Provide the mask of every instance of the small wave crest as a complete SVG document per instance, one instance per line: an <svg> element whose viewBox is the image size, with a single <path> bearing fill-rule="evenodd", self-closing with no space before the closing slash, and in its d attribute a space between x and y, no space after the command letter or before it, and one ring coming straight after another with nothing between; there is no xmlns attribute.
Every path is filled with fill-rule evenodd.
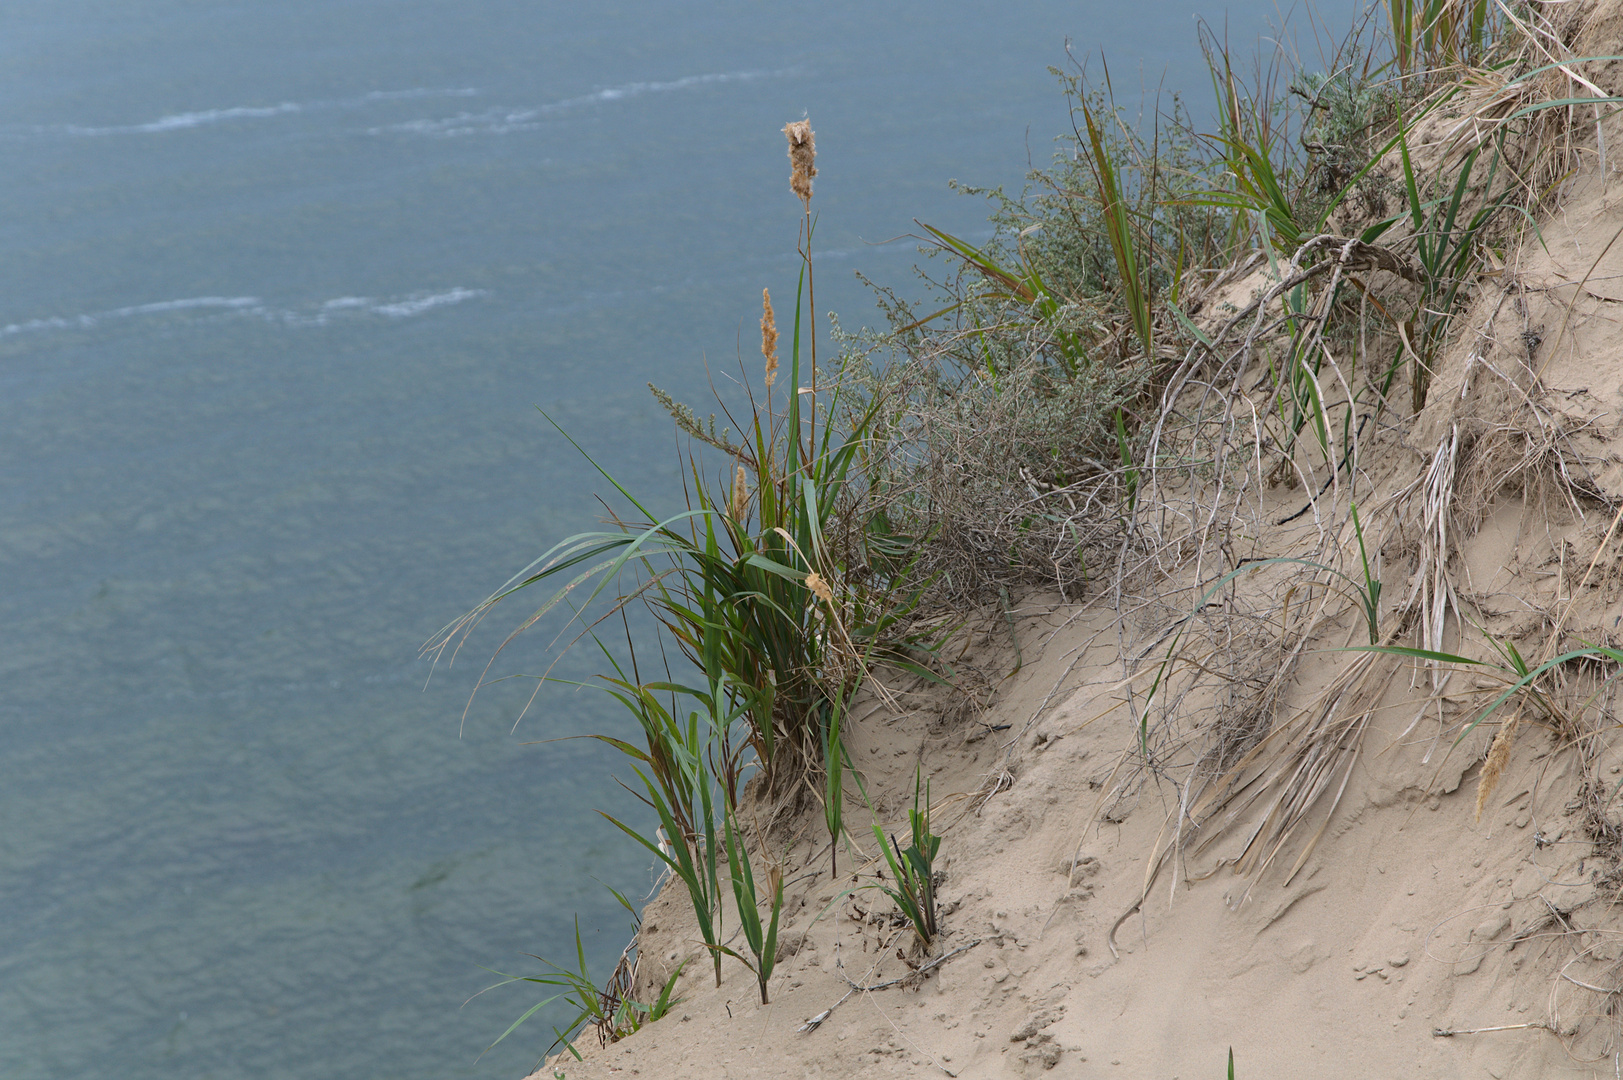
<svg viewBox="0 0 1623 1080"><path fill-rule="evenodd" d="M369 309L374 313L393 318L411 317L441 306L460 303L486 294L485 290L463 288L459 287L446 292L415 297L391 303L373 306Z"/></svg>
<svg viewBox="0 0 1623 1080"><path fill-rule="evenodd" d="M297 103L285 102L274 106L258 107L247 106L205 110L170 115L142 124L99 127L65 125L62 130L69 134L84 136L98 136L122 134L157 133L180 130L233 120L256 119L301 112L305 108Z"/></svg>
<svg viewBox="0 0 1623 1080"><path fill-rule="evenodd" d="M257 297L196 297L154 302L71 316L56 316L34 319L0 326L0 338L51 331L90 330L107 321L197 310L210 310L226 316L251 316L286 326L299 327L325 326L337 318L371 315L391 319L411 318L435 309L488 295L488 290L456 287L442 292L420 291L385 299L356 296L344 296L300 308L280 308L269 306Z"/></svg>
<svg viewBox="0 0 1623 1080"><path fill-rule="evenodd" d="M779 77L792 73L784 71L749 71L693 75L667 81L642 81L622 84L530 108L494 108L480 112L462 112L450 117L421 119L376 127L369 130L371 135L400 134L446 137L478 135L498 135L537 129L545 117L594 105L619 101L644 95L676 92L702 86Z"/></svg>
<svg viewBox="0 0 1623 1080"><path fill-rule="evenodd" d="M165 133L236 121L250 121L324 110L354 108L376 103L437 98L464 98L477 96L482 92L475 88L438 88L420 87L397 90L380 90L345 99L301 103L287 102L263 106L239 106L191 111L167 115L151 121L124 125L93 126L68 124L34 128L34 132L42 134L54 133L75 136L98 136Z"/></svg>
<svg viewBox="0 0 1623 1080"><path fill-rule="evenodd" d="M422 99L427 98L464 97L476 97L482 92L475 88L411 88L413 89L373 91L356 100L367 102Z"/></svg>
<svg viewBox="0 0 1623 1080"><path fill-rule="evenodd" d="M240 311L259 309L261 304L257 297L222 297L208 296L156 302L67 317L50 317L9 324L0 328L0 337L40 331L72 329L90 329L107 320L195 309L226 309Z"/></svg>

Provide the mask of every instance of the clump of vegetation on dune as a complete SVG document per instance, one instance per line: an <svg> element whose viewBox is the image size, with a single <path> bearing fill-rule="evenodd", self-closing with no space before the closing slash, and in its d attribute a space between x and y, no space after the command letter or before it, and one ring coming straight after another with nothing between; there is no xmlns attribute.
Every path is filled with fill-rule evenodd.
<svg viewBox="0 0 1623 1080"><path fill-rule="evenodd" d="M1439 1L1388 6L1384 28L1366 20L1310 68L1277 49L1242 73L1226 45L1205 34L1216 115L1200 124L1177 99L1165 113L1132 121L1113 102L1108 81L1064 74L1075 127L1018 199L993 191L995 238L979 247L925 226L949 272L929 277L933 300L882 294L891 329L851 343L874 358L868 374L879 409L870 475L887 518L930 542L915 569L935 597L982 604L1018 585L1048 587L1066 596L1107 588L1122 612L1169 630L1171 647L1140 659L1139 759L1120 789L1149 777L1175 781L1207 843L1246 807L1274 802L1276 811L1249 842L1242 866L1261 873L1290 848L1295 872L1314 847L1298 826L1336 799L1379 695L1403 662L1461 666L1464 658L1440 651L1444 603L1453 604L1446 537L1470 535L1489 492L1460 500L1453 486L1474 472L1456 444L1395 493L1371 471L1430 403L1429 389L1463 313L1502 273L1509 250L1539 238L1534 216L1558 198L1612 99L1579 73L1577 14ZM1525 415L1498 422L1549 451L1518 454L1493 476L1495 488L1525 486L1612 506L1555 422L1523 393ZM1283 721L1277 707L1306 648L1348 612L1368 628L1369 651L1352 655L1319 700ZM1589 661L1616 662L1617 652L1556 634L1539 646L1538 662L1503 667L1508 689L1470 727ZM1282 559L1257 551L1258 537L1297 520L1315 526L1307 548ZM1403 565L1409 594L1382 600L1382 574ZM1491 432L1471 447L1477 465L1509 454ZM1588 731L1606 714L1579 708L1562 729Z"/></svg>
<svg viewBox="0 0 1623 1080"><path fill-rule="evenodd" d="M1138 751L1112 781L1118 799L1148 780L1176 784L1188 817L1177 842L1150 853L1149 884L1185 845L1209 843L1250 810L1268 808L1244 847L1241 871L1294 875L1318 841L1302 825L1334 809L1381 691L1404 666L1490 668L1503 688L1471 722L1499 724L1482 782L1485 799L1526 717L1580 737L1611 721L1592 688L1613 677L1623 653L1563 637L1564 614L1531 655L1490 637L1489 661L1442 651L1444 610L1460 610L1450 574L1451 539L1473 529L1492 462L1494 482L1612 507L1523 377L1524 412L1474 438L1422 448L1419 475L1402 484L1374 467L1433 401L1431 384L1460 323L1582 162L1591 121L1616 104L1580 73L1577 15L1550 8L1397 0L1310 62L1272 47L1242 71L1225 42L1204 34L1213 92L1208 110L1174 99L1164 111L1128 117L1104 79L1059 72L1074 126L1020 197L990 191L994 239L979 246L924 224L931 259L920 299L880 290L884 330L834 336L842 352L819 366L814 308L813 134L804 120L786 127L799 223L800 285L787 327L764 297L760 369L742 374L742 400L719 402L725 425L660 396L691 443L683 513L660 520L610 475L621 508L605 529L564 539L430 643L443 650L515 593L542 590L516 634L558 609L606 660L601 686L636 718L640 742L602 737L626 755L647 821L615 821L683 886L719 979L724 956L748 966L768 1000L784 871L769 837L778 817L820 806L832 861L864 844L844 820L849 702L880 665L947 681L927 614L1003 602L1015 588L1048 588L1069 599L1106 593L1124 617L1164 629L1154 650L1131 662ZM566 1046L587 1021L607 1043L669 1006L627 1004L635 975L593 1000L583 964L566 978L580 1015L556 1034ZM926 944L935 937L927 805L907 851L894 844L895 897ZM1350 617L1361 639L1312 703L1278 706L1305 651ZM674 653L653 675L623 629L629 604L651 610ZM1305 546L1284 557L1258 551L1258 537L1296 521L1307 527Z"/></svg>

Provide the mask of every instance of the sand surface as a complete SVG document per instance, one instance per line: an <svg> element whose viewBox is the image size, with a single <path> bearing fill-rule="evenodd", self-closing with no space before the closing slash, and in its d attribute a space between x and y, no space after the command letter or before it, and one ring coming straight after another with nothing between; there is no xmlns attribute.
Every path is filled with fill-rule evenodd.
<svg viewBox="0 0 1623 1080"><path fill-rule="evenodd" d="M1239 1076L1585 1077L1615 1074L1613 1061L1575 1061L1564 1040L1535 1025L1569 1025L1609 1002L1556 974L1607 982L1623 925L1597 897L1595 847L1574 824L1578 755L1540 740L1516 760L1481 822L1474 821L1472 785L1461 781L1481 764L1481 747L1420 760L1439 740L1394 742L1409 717L1392 710L1367 739L1375 753L1361 760L1320 849L1289 885L1233 875L1209 855L1158 881L1140 910L1119 923L1113 957L1108 936L1143 893L1148 853L1161 842L1177 790L1151 785L1111 806L1109 780L1134 740L1121 709L1098 719L1121 675L1107 612L1061 608L1021 619L1018 632L1043 646L1002 689L995 709L954 730L929 711L868 717L852 743L893 813L906 807L914 763L921 763L940 799L945 937L931 954L957 953L928 974L877 992L847 993L908 975L913 934L885 917L893 905L872 891L836 896L873 878L871 867L830 880L819 818L803 823L809 836L791 849L781 963L762 1007L751 974L730 961L716 991L683 897L668 890L647 909L642 944L658 973L689 957L676 1014L619 1043L551 1064L566 1077L990 1076L1223 1077L1232 1046ZM1009 747L1009 786L987 798L987 771ZM1063 704L1038 712L1043 699L1079 655ZM1440 1038L1434 1031L1510 1026L1511 1030ZM1573 937L1555 924L1612 928ZM813 1032L800 1027L833 1007Z"/></svg>

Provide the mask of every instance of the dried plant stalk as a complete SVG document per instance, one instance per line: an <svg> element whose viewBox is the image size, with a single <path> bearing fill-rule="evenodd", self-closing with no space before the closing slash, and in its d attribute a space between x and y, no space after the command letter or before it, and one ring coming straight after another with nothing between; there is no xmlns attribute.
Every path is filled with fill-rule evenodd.
<svg viewBox="0 0 1623 1080"><path fill-rule="evenodd" d="M769 390L775 382L779 365L777 346L779 335L777 328L769 290L763 288L763 313L760 326L762 335L761 349L765 362L765 385Z"/></svg>
<svg viewBox="0 0 1623 1080"><path fill-rule="evenodd" d="M1479 821L1489 798L1499 782L1508 764L1514 740L1522 714L1518 712L1502 726L1492 743L1478 783L1475 804L1475 818Z"/></svg>

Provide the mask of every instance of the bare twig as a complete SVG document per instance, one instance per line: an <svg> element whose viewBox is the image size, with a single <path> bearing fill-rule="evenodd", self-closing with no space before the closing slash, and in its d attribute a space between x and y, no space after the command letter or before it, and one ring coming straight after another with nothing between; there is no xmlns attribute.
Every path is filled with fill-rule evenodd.
<svg viewBox="0 0 1623 1080"><path fill-rule="evenodd" d="M1526 1023L1511 1025L1494 1026L1471 1029L1447 1029L1441 1028L1433 1029L1432 1033L1434 1037L1445 1038L1452 1036L1515 1030L1539 1029L1558 1034L1552 1026L1542 1021L1534 1021Z"/></svg>
<svg viewBox="0 0 1623 1080"><path fill-rule="evenodd" d="M979 945L983 939L976 939L939 957L922 964L916 969L911 970L903 976L873 985L860 985L846 977L843 970L839 971L840 978L851 987L851 992L861 992L866 993L880 991L898 985L910 982L947 961Z"/></svg>

